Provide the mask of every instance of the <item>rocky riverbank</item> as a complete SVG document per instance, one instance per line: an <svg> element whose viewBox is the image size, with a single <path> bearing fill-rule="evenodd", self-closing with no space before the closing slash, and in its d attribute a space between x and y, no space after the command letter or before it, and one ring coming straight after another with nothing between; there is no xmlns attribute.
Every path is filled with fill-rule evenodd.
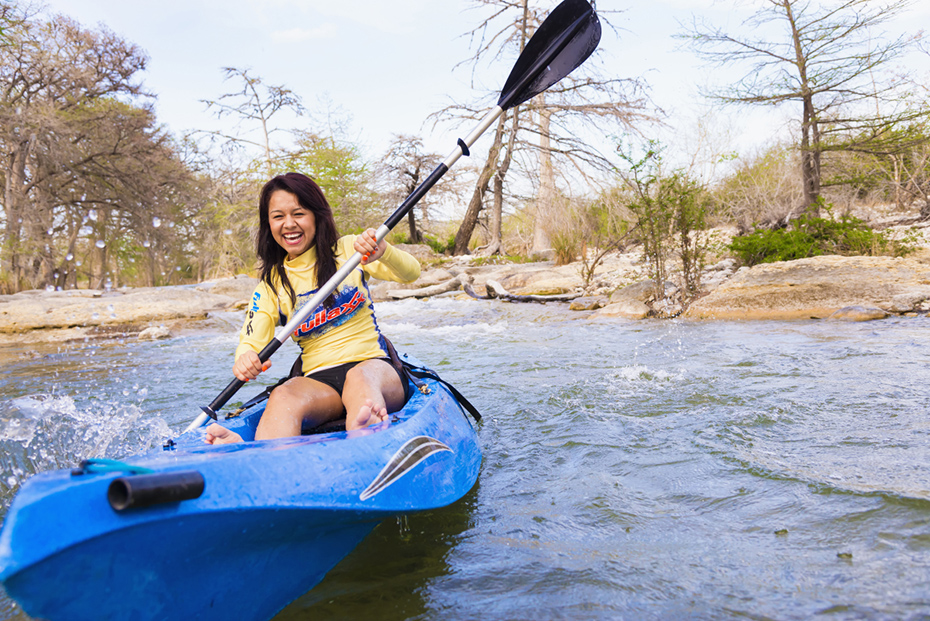
<svg viewBox="0 0 930 621"><path fill-rule="evenodd" d="M702 280L707 293L684 312L683 317L694 319L798 319L831 317L843 308L843 319L872 319L893 315L921 313L930 310L930 251L923 250L908 258L825 256L737 269L733 260L724 260L705 270ZM240 276L195 285L115 290L28 291L0 297L0 343L19 343L25 340L60 341L108 336L115 334L156 338L215 315L245 308L258 280ZM471 300L462 290L464 284L479 297L501 290L516 296L578 295L572 302L556 302L595 318L641 319L647 317L677 315L682 311L665 300L653 300L655 288L647 279L638 253L614 254L604 260L585 292L580 262L558 267L552 261L522 264L485 265L468 256L442 260L425 247L408 247L426 266L420 279L412 285L373 282L372 293L379 301L439 294L452 295ZM674 286L666 284L667 298L674 299Z"/></svg>

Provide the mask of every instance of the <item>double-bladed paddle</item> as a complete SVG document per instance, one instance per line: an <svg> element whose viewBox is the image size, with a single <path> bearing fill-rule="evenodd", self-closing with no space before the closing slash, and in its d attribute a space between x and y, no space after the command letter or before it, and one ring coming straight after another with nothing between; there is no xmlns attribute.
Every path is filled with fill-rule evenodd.
<svg viewBox="0 0 930 621"><path fill-rule="evenodd" d="M550 87L583 63L592 53L600 40L601 28L596 13L587 0L565 0L554 9L529 40L506 81L497 105L487 113L474 130L463 139L459 139L454 150L402 203L376 232L377 242L381 241L405 216L462 155L468 156L470 148L477 140L505 111L526 101ZM259 354L261 362L266 362L290 336L339 285L361 263L362 255L356 252L343 265L288 322ZM221 392L184 431L189 431L202 425L210 418L216 420L218 411L245 383L236 378Z"/></svg>

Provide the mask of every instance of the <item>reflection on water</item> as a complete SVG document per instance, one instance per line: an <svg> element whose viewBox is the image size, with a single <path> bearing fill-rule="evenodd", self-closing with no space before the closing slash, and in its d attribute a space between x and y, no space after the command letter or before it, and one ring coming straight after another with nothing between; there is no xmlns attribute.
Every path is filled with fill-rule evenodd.
<svg viewBox="0 0 930 621"><path fill-rule="evenodd" d="M420 619L811 618L822 614L841 619L919 618L930 615L930 404L926 317L853 324L823 321L781 322L595 321L558 305L525 305L433 299L380 305L378 322L399 348L418 356L459 387L486 416L479 430L485 457L479 486L462 502L443 510L386 521L318 586L277 615L282 620L341 618ZM0 379L0 442L4 453L0 489L4 509L22 477L34 471L65 466L96 453L118 458L181 429L228 382L235 330L196 333L156 343L84 343L62 348L0 349L0 361L9 372ZM9 600L1 599L0 619L18 618ZM293 352L276 355L276 369L287 370Z"/></svg>

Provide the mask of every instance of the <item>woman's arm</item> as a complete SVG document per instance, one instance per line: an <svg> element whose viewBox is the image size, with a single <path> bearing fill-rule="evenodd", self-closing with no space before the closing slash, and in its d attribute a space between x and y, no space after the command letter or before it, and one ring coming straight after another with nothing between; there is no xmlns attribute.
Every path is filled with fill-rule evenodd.
<svg viewBox="0 0 930 621"><path fill-rule="evenodd" d="M420 265L416 258L384 241L375 245L375 229L369 229L362 234L354 238L352 246L356 251L369 256L362 261L363 269L372 276L379 279L405 283L414 282L420 275Z"/></svg>
<svg viewBox="0 0 930 621"><path fill-rule="evenodd" d="M253 295L246 312L246 318L239 335L239 344L236 350L233 372L238 379L245 381L252 379L260 372L262 366L258 359L258 353L275 337L274 330L278 322L279 311L277 298L264 282L260 282Z"/></svg>

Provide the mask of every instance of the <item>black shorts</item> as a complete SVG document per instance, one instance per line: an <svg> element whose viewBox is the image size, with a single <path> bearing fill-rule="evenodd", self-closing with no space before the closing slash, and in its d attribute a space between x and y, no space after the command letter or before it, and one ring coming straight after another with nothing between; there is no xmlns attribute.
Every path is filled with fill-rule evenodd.
<svg viewBox="0 0 930 621"><path fill-rule="evenodd" d="M347 373L351 369L363 361L357 361L339 365L308 374L306 377L330 386L335 390L340 397L342 396ZM408 381L404 374L392 364L390 358L376 358L387 362L397 373L404 391L404 403L408 401L411 395L411 389Z"/></svg>

